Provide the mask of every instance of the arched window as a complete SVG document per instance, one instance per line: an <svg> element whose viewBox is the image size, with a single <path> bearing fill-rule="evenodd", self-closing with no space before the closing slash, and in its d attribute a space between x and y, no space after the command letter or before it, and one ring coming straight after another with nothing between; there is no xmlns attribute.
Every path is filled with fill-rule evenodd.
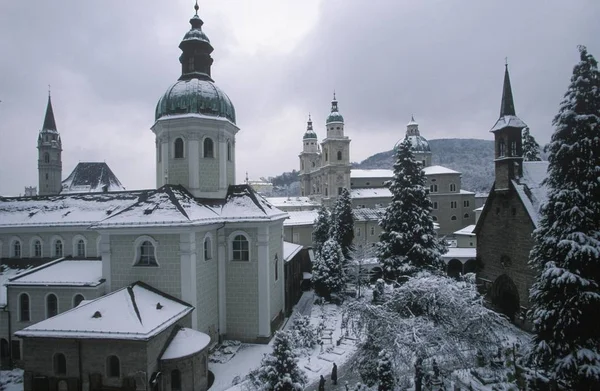
<svg viewBox="0 0 600 391"><path fill-rule="evenodd" d="M62 257L63 255L63 244L62 240L58 239L54 242L54 256L57 257Z"/></svg>
<svg viewBox="0 0 600 391"><path fill-rule="evenodd" d="M214 145L213 140L209 138L205 138L204 142L203 143L203 149L204 155L202 155L206 158L214 158Z"/></svg>
<svg viewBox="0 0 600 391"><path fill-rule="evenodd" d="M279 262L278 256L279 255L275 254L274 263L274 270L275 282L276 280L277 282L279 273L278 274Z"/></svg>
<svg viewBox="0 0 600 391"><path fill-rule="evenodd" d="M46 296L46 318L50 318L57 315L58 313L58 301L57 296L51 293Z"/></svg>
<svg viewBox="0 0 600 391"><path fill-rule="evenodd" d="M139 266L158 266L155 255L155 248L152 242L147 239L140 244L138 253L139 254L136 265Z"/></svg>
<svg viewBox="0 0 600 391"><path fill-rule="evenodd" d="M457 220L457 218L454 214L452 217L451 215L451 220L453 221Z"/></svg>
<svg viewBox="0 0 600 391"><path fill-rule="evenodd" d="M77 307L83 300L85 300L84 296L81 294L76 294L73 299L73 308Z"/></svg>
<svg viewBox="0 0 600 391"><path fill-rule="evenodd" d="M316 165L314 161L312 163L312 167L316 167L314 166Z"/></svg>
<svg viewBox="0 0 600 391"><path fill-rule="evenodd" d="M42 245L40 240L35 240L33 244L33 256L38 258L42 256Z"/></svg>
<svg viewBox="0 0 600 391"><path fill-rule="evenodd" d="M25 293L22 293L19 297L19 320L24 322L26 321L30 321L30 300L29 296Z"/></svg>
<svg viewBox="0 0 600 391"><path fill-rule="evenodd" d="M59 376L61 375L65 376L67 372L66 359L65 355L61 353L57 353L54 355L53 362L53 366L54 374Z"/></svg>
<svg viewBox="0 0 600 391"><path fill-rule="evenodd" d="M343 152L339 151L337 153L337 160L340 161L342 160L342 153Z"/></svg>
<svg viewBox="0 0 600 391"><path fill-rule="evenodd" d="M325 151L325 161L328 161L328 151Z"/></svg>
<svg viewBox="0 0 600 391"><path fill-rule="evenodd" d="M180 391L181 389L181 374L179 370L176 369L171 372L171 390L174 391Z"/></svg>
<svg viewBox="0 0 600 391"><path fill-rule="evenodd" d="M50 157L49 153L45 152L47 153L44 153L44 162L46 163L50 163Z"/></svg>
<svg viewBox="0 0 600 391"><path fill-rule="evenodd" d="M249 261L249 243L246 237L242 234L238 234L233 238L232 243L232 261Z"/></svg>
<svg viewBox="0 0 600 391"><path fill-rule="evenodd" d="M228 161L232 161L232 146L230 141L228 141L227 144L227 159Z"/></svg>
<svg viewBox="0 0 600 391"><path fill-rule="evenodd" d="M174 156L176 159L179 158L184 158L184 143L182 138L177 138L174 143Z"/></svg>
<svg viewBox="0 0 600 391"><path fill-rule="evenodd" d="M438 221L438 220L437 216L433 215L432 216L432 221Z"/></svg>
<svg viewBox="0 0 600 391"><path fill-rule="evenodd" d="M212 243L211 238L210 236L206 236L204 240L203 248L204 252L204 260L207 261L211 259L212 259Z"/></svg>
<svg viewBox="0 0 600 391"><path fill-rule="evenodd" d="M86 245L84 240L82 239L80 239L77 241L76 250L77 257L85 258L86 254Z"/></svg>
<svg viewBox="0 0 600 391"><path fill-rule="evenodd" d="M15 240L13 243L12 248L12 257L17 258L21 258L21 243L19 240Z"/></svg>
<svg viewBox="0 0 600 391"><path fill-rule="evenodd" d="M160 162L161 162L162 158L162 146L158 139L156 140L157 154L157 161Z"/></svg>
<svg viewBox="0 0 600 391"><path fill-rule="evenodd" d="M468 219L470 217L468 213L465 213L464 215L464 219Z"/></svg>
<svg viewBox="0 0 600 391"><path fill-rule="evenodd" d="M107 377L113 378L117 378L120 377L120 362L118 357L113 355L107 357L106 367Z"/></svg>

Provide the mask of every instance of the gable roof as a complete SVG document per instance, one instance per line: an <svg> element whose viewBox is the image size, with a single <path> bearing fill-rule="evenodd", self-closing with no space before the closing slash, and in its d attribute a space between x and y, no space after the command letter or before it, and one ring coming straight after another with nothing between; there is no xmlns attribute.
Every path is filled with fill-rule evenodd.
<svg viewBox="0 0 600 391"><path fill-rule="evenodd" d="M194 309L191 305L155 289L141 282L137 282L129 286L118 290L55 316L28 327L15 333L19 337L65 338L80 339L112 339L135 340L148 340L189 314Z"/></svg>
<svg viewBox="0 0 600 391"><path fill-rule="evenodd" d="M62 181L62 187L61 194L82 193L90 193L124 191L125 189L119 180L105 162L80 162L66 179Z"/></svg>

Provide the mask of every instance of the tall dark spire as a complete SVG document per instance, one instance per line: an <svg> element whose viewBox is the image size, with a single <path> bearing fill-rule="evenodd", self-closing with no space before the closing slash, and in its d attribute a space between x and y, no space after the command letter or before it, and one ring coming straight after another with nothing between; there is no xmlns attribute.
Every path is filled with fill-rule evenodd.
<svg viewBox="0 0 600 391"><path fill-rule="evenodd" d="M44 121L43 125L42 130L50 130L57 131L57 129L52 106L50 93L49 91L47 107Z"/></svg>
<svg viewBox="0 0 600 391"><path fill-rule="evenodd" d="M179 47L183 51L179 59L182 66L182 74L179 80L186 80L194 78L205 79L211 80L211 66L213 62L211 54L214 50L210 43L210 41L202 29L204 23L198 15L199 7L197 1L194 7L195 11L195 15L190 19L191 29L185 35Z"/></svg>
<svg viewBox="0 0 600 391"><path fill-rule="evenodd" d="M502 100L501 104L500 117L511 115L514 116L516 115L511 86L509 74L508 69L508 65L506 62L505 67L505 72L503 90Z"/></svg>

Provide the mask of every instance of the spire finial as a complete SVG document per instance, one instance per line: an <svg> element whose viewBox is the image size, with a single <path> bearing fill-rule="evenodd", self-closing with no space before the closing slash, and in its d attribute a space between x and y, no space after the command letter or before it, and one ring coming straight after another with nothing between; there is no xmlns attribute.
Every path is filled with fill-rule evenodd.
<svg viewBox="0 0 600 391"><path fill-rule="evenodd" d="M415 122L414 115L415 114L411 114L411 122Z"/></svg>
<svg viewBox="0 0 600 391"><path fill-rule="evenodd" d="M199 11L198 1L196 0L194 8L195 10L195 15L198 16L198 9Z"/></svg>
<svg viewBox="0 0 600 391"><path fill-rule="evenodd" d="M512 92L509 73L507 63L506 61L505 66L505 73L504 78L502 99L501 104L500 117L510 115L515 116L516 114Z"/></svg>
<svg viewBox="0 0 600 391"><path fill-rule="evenodd" d="M311 114L309 111L308 120L310 123L311 121L312 123Z"/></svg>
<svg viewBox="0 0 600 391"><path fill-rule="evenodd" d="M505 67L509 66L508 65L508 57L505 57Z"/></svg>
<svg viewBox="0 0 600 391"><path fill-rule="evenodd" d="M48 84L48 97L52 96L51 95L51 86L52 85Z"/></svg>
<svg viewBox="0 0 600 391"><path fill-rule="evenodd" d="M333 99L335 102L336 98L336 92L334 88L333 95Z"/></svg>

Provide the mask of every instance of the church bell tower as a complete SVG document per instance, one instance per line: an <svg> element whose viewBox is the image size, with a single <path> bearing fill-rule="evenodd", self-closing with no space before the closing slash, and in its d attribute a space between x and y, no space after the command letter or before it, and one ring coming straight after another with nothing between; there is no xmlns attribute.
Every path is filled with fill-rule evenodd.
<svg viewBox="0 0 600 391"><path fill-rule="evenodd" d="M44 122L38 136L37 146L38 150L38 169L39 181L38 183L39 195L55 195L60 193L62 180L62 145L60 135L57 130L50 94L49 93Z"/></svg>

